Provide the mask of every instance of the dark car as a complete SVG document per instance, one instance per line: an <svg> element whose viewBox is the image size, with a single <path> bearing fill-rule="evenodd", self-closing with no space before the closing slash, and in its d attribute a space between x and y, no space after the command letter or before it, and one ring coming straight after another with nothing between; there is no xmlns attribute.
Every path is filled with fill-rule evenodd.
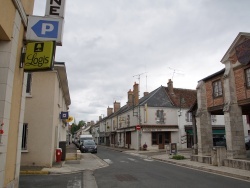
<svg viewBox="0 0 250 188"><path fill-rule="evenodd" d="M93 153L97 153L97 147L96 143L92 140L83 140L85 141L81 142L80 147L81 152L83 153L88 152Z"/></svg>
<svg viewBox="0 0 250 188"><path fill-rule="evenodd" d="M250 135L245 137L245 142L246 150L250 150Z"/></svg>

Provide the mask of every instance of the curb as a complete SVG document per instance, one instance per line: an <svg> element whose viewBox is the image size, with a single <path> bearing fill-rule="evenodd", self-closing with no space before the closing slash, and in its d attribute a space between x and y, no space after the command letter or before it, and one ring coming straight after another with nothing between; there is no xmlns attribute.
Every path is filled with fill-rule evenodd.
<svg viewBox="0 0 250 188"><path fill-rule="evenodd" d="M20 174L23 175L48 175L51 173L48 171L35 171L28 170L24 171L20 171Z"/></svg>

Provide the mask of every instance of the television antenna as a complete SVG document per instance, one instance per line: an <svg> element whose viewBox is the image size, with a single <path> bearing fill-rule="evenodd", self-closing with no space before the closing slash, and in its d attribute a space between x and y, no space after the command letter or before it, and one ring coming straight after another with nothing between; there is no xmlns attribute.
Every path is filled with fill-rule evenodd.
<svg viewBox="0 0 250 188"><path fill-rule="evenodd" d="M139 88L140 86L140 76L147 73L148 72L143 72L145 73L141 73L133 76L133 77L137 77L137 78L139 82ZM146 90L147 88L147 74L146 76ZM140 94L140 89L139 92Z"/></svg>
<svg viewBox="0 0 250 188"><path fill-rule="evenodd" d="M185 74L181 73L183 71L170 67L168 68L173 71L172 78L172 82L173 80L173 78L175 74L183 75Z"/></svg>

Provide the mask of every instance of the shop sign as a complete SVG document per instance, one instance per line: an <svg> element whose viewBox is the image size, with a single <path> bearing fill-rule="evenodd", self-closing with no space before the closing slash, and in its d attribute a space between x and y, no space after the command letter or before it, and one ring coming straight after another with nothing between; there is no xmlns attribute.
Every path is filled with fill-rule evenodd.
<svg viewBox="0 0 250 188"><path fill-rule="evenodd" d="M27 72L39 71L52 70L53 66L55 49L55 42L51 41L46 41L48 42L36 42L28 43L26 47L26 52L24 62L24 71Z"/></svg>
<svg viewBox="0 0 250 188"><path fill-rule="evenodd" d="M45 14L46 16L50 16L54 17L52 16L60 17L64 18L65 8L65 4L66 0L47 0L46 6L46 10Z"/></svg>

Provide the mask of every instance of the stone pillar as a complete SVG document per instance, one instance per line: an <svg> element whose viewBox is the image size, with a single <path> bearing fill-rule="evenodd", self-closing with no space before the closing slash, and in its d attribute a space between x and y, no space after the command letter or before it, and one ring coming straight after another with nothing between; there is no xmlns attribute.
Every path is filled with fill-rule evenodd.
<svg viewBox="0 0 250 188"><path fill-rule="evenodd" d="M227 61L225 64L224 82L223 87L224 85L224 94L225 100L224 107L223 112L224 110L225 126L226 135L227 151L227 158L231 159L238 158L246 158L246 154L244 138L244 131L243 122L242 111L240 106L238 106L236 93L235 86L235 81L233 69L230 61Z"/></svg>
<svg viewBox="0 0 250 188"><path fill-rule="evenodd" d="M212 131L211 118L211 114L207 111L207 107L206 92L205 83L202 81L201 80L198 84L197 89L197 101L198 107L196 115L197 136L198 142L198 155L203 155L201 156L207 155L211 155L211 151L213 146Z"/></svg>

